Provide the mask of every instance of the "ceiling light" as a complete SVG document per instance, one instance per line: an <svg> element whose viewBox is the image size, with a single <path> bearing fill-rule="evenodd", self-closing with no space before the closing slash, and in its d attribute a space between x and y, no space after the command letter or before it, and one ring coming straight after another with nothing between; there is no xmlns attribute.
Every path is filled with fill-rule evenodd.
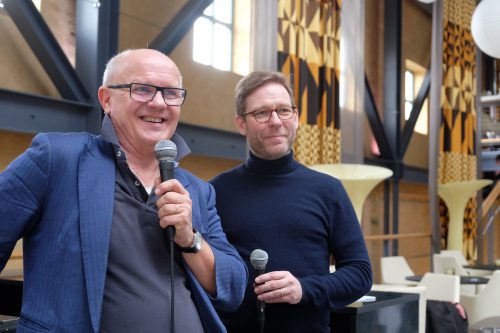
<svg viewBox="0 0 500 333"><path fill-rule="evenodd" d="M500 0L482 0L477 6L472 16L471 23L471 31L474 41L481 51L494 58L500 58L500 21L499 17L500 9Z"/></svg>

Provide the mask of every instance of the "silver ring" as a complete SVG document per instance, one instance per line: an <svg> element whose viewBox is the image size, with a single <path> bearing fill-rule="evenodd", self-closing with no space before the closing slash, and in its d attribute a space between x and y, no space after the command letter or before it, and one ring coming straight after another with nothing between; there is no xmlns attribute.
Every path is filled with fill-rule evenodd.
<svg viewBox="0 0 500 333"><path fill-rule="evenodd" d="M284 296L282 287L280 290L281 296L282 298Z"/></svg>

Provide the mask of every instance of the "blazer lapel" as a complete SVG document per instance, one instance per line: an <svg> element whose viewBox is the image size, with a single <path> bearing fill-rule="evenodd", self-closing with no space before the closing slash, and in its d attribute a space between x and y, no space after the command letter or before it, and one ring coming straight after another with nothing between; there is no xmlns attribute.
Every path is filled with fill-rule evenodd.
<svg viewBox="0 0 500 333"><path fill-rule="evenodd" d="M111 145L99 139L95 139L90 142L88 152L80 158L79 169L79 186L80 229L85 278L87 290L87 295L92 325L96 333L99 329L99 325L104 288L108 255L114 201L115 177L115 167Z"/></svg>
<svg viewBox="0 0 500 333"><path fill-rule="evenodd" d="M185 188L189 191L188 187L190 186L190 182L189 178L188 178L185 170L178 168L175 171L175 177L182 185Z"/></svg>

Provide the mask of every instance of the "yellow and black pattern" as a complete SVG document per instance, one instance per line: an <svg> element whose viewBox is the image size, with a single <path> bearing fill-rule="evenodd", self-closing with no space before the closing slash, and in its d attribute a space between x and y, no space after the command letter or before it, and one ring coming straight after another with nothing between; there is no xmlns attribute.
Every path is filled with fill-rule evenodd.
<svg viewBox="0 0 500 333"><path fill-rule="evenodd" d="M456 1L452 0L443 0L443 43L442 70L443 80L441 90L441 105L440 148L438 174L438 182L442 184L451 182L476 179L476 169L477 165L476 152L476 125L477 119L475 106L476 84L476 48L473 41L470 29L470 22L475 6L475 0ZM470 258L476 252L473 246L477 225L475 210L476 204L475 200L470 200L467 206L464 221L464 243L463 252ZM441 203L441 236L446 237L448 221L446 209L442 209L445 204ZM446 248L446 238L441 240Z"/></svg>
<svg viewBox="0 0 500 333"><path fill-rule="evenodd" d="M294 149L298 160L307 165L322 163L340 163L339 92L339 55L340 33L340 0L278 0L278 68L285 74L289 75L294 88L294 97L300 112L300 124Z"/></svg>
<svg viewBox="0 0 500 333"><path fill-rule="evenodd" d="M471 198L468 202L465 209L464 216L464 234L463 232L464 246L463 251L467 259L477 259L477 248L475 242L477 235L478 226L477 217L477 201L475 198Z"/></svg>

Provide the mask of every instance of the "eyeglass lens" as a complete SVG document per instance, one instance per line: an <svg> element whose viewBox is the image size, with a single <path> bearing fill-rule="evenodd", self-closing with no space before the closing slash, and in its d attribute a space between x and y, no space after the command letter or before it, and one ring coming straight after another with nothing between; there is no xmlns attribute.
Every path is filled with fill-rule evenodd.
<svg viewBox="0 0 500 333"><path fill-rule="evenodd" d="M181 89L175 88L166 88L153 86L144 84L132 83L130 87L130 97L135 100L142 102L149 102L153 100L157 92L157 91L161 91L164 100L167 105L175 106L180 105L183 103L185 96L185 91Z"/></svg>
<svg viewBox="0 0 500 333"><path fill-rule="evenodd" d="M277 109L271 109L259 110L254 112L248 113L253 115L257 121L261 122L265 122L269 121L271 117L273 112L275 111L278 117L282 120L287 120L291 118L293 114L293 108L289 107L281 107Z"/></svg>

